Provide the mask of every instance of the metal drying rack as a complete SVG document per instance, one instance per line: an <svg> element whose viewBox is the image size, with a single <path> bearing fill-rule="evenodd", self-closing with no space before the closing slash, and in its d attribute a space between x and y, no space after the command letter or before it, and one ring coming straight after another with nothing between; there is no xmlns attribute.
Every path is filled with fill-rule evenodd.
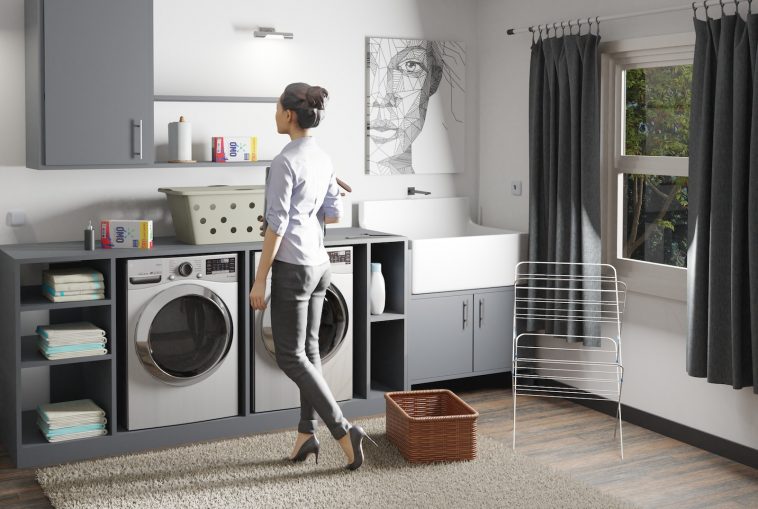
<svg viewBox="0 0 758 509"><path fill-rule="evenodd" d="M514 290L513 355L512 387L513 391L513 448L516 448L516 420L517 398L521 396L610 401L616 404L617 427L614 425L614 440L618 429L621 456L623 460L623 440L621 414L621 392L623 380L623 367L620 347L622 322L626 301L626 284L618 280L615 268L607 264L549 262L522 262L516 265Z"/></svg>

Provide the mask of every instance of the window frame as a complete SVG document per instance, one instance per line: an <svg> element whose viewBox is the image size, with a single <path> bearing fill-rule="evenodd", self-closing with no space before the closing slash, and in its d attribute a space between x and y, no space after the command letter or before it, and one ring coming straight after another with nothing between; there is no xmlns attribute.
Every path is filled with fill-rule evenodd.
<svg viewBox="0 0 758 509"><path fill-rule="evenodd" d="M628 284L629 291L648 294L682 301L686 300L687 269L662 264L619 257L624 241L624 218L625 202L624 183L625 175L631 173L676 176L688 176L688 158L655 156L631 156L623 155L625 140L624 110L625 104L625 70L634 68L692 64L694 56L695 33L685 33L602 43L601 50L601 186L603 197L601 201L602 219L602 259L616 268L620 277Z"/></svg>

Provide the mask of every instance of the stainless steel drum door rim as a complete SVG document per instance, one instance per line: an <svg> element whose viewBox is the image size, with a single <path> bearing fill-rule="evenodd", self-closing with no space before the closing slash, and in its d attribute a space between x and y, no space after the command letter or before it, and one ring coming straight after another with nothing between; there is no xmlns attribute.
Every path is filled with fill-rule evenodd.
<svg viewBox="0 0 758 509"><path fill-rule="evenodd" d="M134 343L137 355L143 366L151 375L165 383L173 385L189 385L197 383L211 375L222 363L232 346L234 325L228 308L217 294L208 288L194 284L181 284L166 289L155 295L144 307L137 321ZM187 323L186 331L158 331L156 325L162 313L176 316L178 312L186 321L195 320L200 323L192 325ZM184 362L188 355L192 356L193 365L190 369L178 365L173 369L168 366L173 362L170 357ZM183 350L174 348L177 342L193 348ZM171 350L166 350L161 343L174 343ZM208 354L193 347L210 347ZM170 325L180 325L177 320L172 320ZM205 355L198 357L198 352Z"/></svg>
<svg viewBox="0 0 758 509"><path fill-rule="evenodd" d="M340 349L347 334L349 322L349 315L346 300L338 288L331 283L326 292L319 333L319 347L322 363L328 362ZM275 360L275 347L271 325L270 310L270 288L268 288L265 300L266 308L259 316L259 336L262 340L266 350L273 360Z"/></svg>

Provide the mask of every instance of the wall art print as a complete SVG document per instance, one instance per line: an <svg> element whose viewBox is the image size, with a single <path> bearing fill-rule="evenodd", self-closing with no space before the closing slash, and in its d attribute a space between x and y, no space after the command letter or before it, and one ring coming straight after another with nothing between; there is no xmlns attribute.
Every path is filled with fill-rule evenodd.
<svg viewBox="0 0 758 509"><path fill-rule="evenodd" d="M466 58L464 45L458 42L392 38L367 38L367 64L366 173L372 175L457 173L464 171L464 144L465 66Z"/></svg>

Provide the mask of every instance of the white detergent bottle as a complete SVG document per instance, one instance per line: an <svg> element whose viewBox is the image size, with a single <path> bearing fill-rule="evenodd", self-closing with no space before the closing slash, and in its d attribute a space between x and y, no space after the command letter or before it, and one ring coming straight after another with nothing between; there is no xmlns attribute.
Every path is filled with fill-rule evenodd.
<svg viewBox="0 0 758 509"><path fill-rule="evenodd" d="M381 263L371 263L370 297L370 310L372 315L379 315L384 312L385 304L385 284L381 269Z"/></svg>

